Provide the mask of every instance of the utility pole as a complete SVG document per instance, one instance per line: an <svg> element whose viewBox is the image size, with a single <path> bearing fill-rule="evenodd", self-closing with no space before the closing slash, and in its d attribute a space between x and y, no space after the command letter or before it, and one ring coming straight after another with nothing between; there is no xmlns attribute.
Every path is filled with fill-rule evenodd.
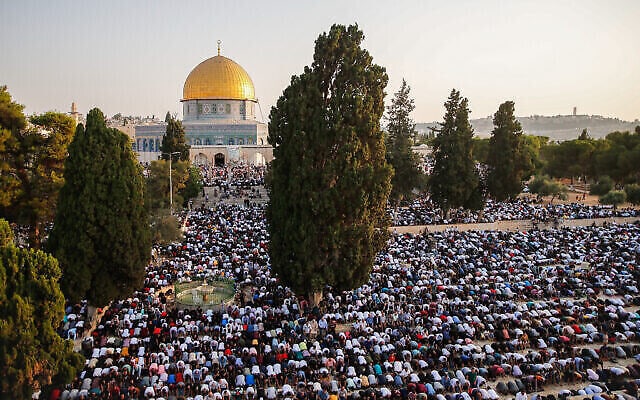
<svg viewBox="0 0 640 400"><path fill-rule="evenodd" d="M164 155L168 155L169 157L169 180L170 208L170 214L173 215L173 193L172 195L173 190L172 181L172 159L173 155L177 155L182 154L179 152L173 152L169 153L161 153Z"/></svg>

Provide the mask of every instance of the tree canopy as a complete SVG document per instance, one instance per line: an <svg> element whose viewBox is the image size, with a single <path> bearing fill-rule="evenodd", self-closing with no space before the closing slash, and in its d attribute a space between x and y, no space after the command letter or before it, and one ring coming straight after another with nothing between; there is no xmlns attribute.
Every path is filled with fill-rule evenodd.
<svg viewBox="0 0 640 400"><path fill-rule="evenodd" d="M0 159L0 198L0 207L6 207L11 205L18 190L20 185L19 180L15 173L9 153L14 146L15 139L26 126L27 122L23 112L24 106L14 102L6 86L0 86L0 152L3 156Z"/></svg>
<svg viewBox="0 0 640 400"><path fill-rule="evenodd" d="M269 142L274 148L274 160L270 167L268 181L270 199L267 210L267 218L270 235L270 253L273 268L284 283L300 294L316 294L327 284L341 291L357 287L368 279L375 256L384 244L389 222L385 209L390 190L391 168L385 161L385 144L380 122L384 109L384 90L388 79L383 67L374 64L369 53L360 46L365 36L356 26L333 25L328 33L324 33L316 40L313 64L298 76L294 76L270 113Z"/></svg>
<svg viewBox="0 0 640 400"><path fill-rule="evenodd" d="M605 175L600 177L599 177L598 181L590 186L590 194L600 196L604 195L610 191L614 188L614 183L612 179Z"/></svg>
<svg viewBox="0 0 640 400"><path fill-rule="evenodd" d="M557 197L561 199L566 199L566 194L567 190L566 186L558 182L551 179L545 175L541 175L535 177L529 185L530 192L542 196L552 196L550 203Z"/></svg>
<svg viewBox="0 0 640 400"><path fill-rule="evenodd" d="M568 178L581 177L584 181L591 180L598 180L604 176L609 176L616 184L621 185L628 183L640 182L640 132L612 132L603 139L592 139L587 135L581 134L579 139L572 140L559 143L546 145L541 148L541 155L545 162L544 171L551 176Z"/></svg>
<svg viewBox="0 0 640 400"><path fill-rule="evenodd" d="M12 243L8 222L0 218L0 231L3 237L0 246L0 372L3 377L0 381L0 398L30 398L32 392L36 386L42 387L51 383L60 384L70 382L83 364L83 358L73 351L73 342L61 339L56 330L64 315L64 298L58 284L61 275L57 260L50 255L38 250L17 248Z"/></svg>
<svg viewBox="0 0 640 400"><path fill-rule="evenodd" d="M619 205L623 203L627 200L627 195L625 191L612 190L607 193L598 199L601 204L613 205L614 209Z"/></svg>
<svg viewBox="0 0 640 400"><path fill-rule="evenodd" d="M67 115L54 112L49 112L31 117L28 125L22 114L22 106L15 104L3 86L0 90L0 115L0 168L2 172L0 183L0 216L29 228L29 243L31 247L40 248L44 224L53 221L58 194L63 182L64 161L67 154L67 148L73 137L76 123Z"/></svg>
<svg viewBox="0 0 640 400"><path fill-rule="evenodd" d="M616 183L621 184L633 182L640 182L640 133L620 132L612 132L606 136L604 143L595 156L596 164L596 169L599 175L609 175Z"/></svg>
<svg viewBox="0 0 640 400"><path fill-rule="evenodd" d="M630 185L625 185L624 190L626 194L627 200L628 201L634 205L640 205L640 185L638 184L628 184Z"/></svg>
<svg viewBox="0 0 640 400"><path fill-rule="evenodd" d="M578 176L586 180L589 176L592 178L596 176L595 165L595 156L598 145L597 141L590 139L583 140L577 139L575 140L565 141L558 144L549 146L544 150L547 163L545 170L550 176L570 178Z"/></svg>
<svg viewBox="0 0 640 400"><path fill-rule="evenodd" d="M419 157L413 152L412 147L416 134L415 124L410 115L415 108L414 101L410 96L410 87L403 78L401 87L395 95L387 109L387 151L386 156L387 162L393 166L394 172L392 179L392 189L390 198L396 203L402 200L413 196L413 190L421 188L424 182L424 176L419 168Z"/></svg>
<svg viewBox="0 0 640 400"><path fill-rule="evenodd" d="M149 165L148 174L145 180L146 186L146 194L145 198L149 212L153 214L156 210L163 209L168 210L170 206L169 185L169 162L164 160L152 161ZM184 202L182 194L189 179L189 162L179 161L172 163L172 183L174 208L181 207Z"/></svg>
<svg viewBox="0 0 640 400"><path fill-rule="evenodd" d="M179 192L183 199L183 207L186 207L191 199L197 198L202 192L204 183L202 174L198 166L190 164L188 167L188 177L186 181L183 189Z"/></svg>
<svg viewBox="0 0 640 400"><path fill-rule="evenodd" d="M445 114L433 142L434 167L429 182L431 196L435 203L447 214L451 208L463 207L471 209L478 209L482 207L482 197L479 174L475 166L472 150L473 146L473 130L469 122L468 100L461 97L460 92L454 89L445 103Z"/></svg>
<svg viewBox="0 0 640 400"><path fill-rule="evenodd" d="M168 113L167 113L166 118L167 126L165 135L163 135L160 151L162 152L161 157L164 160L169 160L169 156L171 153L172 161L175 162L179 160L184 161L189 161L189 151L190 147L186 142L185 132L181 122L177 120ZM178 154L172 154L174 153L180 153Z"/></svg>
<svg viewBox="0 0 640 400"><path fill-rule="evenodd" d="M61 191L54 227L49 239L49 248L58 259L63 271L62 288L66 296L74 302L86 297L92 305L102 306L117 297L127 296L142 284L145 268L150 256L150 239L148 214L144 206L144 186L141 167L136 160L128 137L116 129L107 128L103 113L97 107L88 113L86 127L79 125L69 149L69 154L65 166L65 183Z"/></svg>
<svg viewBox="0 0 640 400"><path fill-rule="evenodd" d="M493 119L494 126L489 143L486 163L488 168L487 181L487 188L490 195L496 200L501 201L517 196L522 190L524 180L530 176L533 168L532 162L525 150L525 143L522 136L522 129L520 124L514 116L514 102L508 101L500 105Z"/></svg>
<svg viewBox="0 0 640 400"><path fill-rule="evenodd" d="M145 203L150 216L153 243L168 243L179 239L182 235L179 222L171 213L169 209L170 205L169 188L169 162L162 160L150 162L148 174L145 180ZM172 162L172 184L174 208L186 206L190 199L197 197L202 192L202 177L198 168L184 161Z"/></svg>

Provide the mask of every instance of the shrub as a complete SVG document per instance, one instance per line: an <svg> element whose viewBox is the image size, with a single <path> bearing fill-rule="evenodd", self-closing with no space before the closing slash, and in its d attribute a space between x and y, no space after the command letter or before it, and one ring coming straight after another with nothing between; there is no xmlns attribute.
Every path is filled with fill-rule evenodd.
<svg viewBox="0 0 640 400"><path fill-rule="evenodd" d="M601 176L597 183L593 184L590 189L590 194L600 196L604 196L613 189L614 184L611 178L607 176Z"/></svg>
<svg viewBox="0 0 640 400"><path fill-rule="evenodd" d="M627 197L627 201L633 204L634 205L640 205L640 185L638 184L630 184L625 186L625 192Z"/></svg>
<svg viewBox="0 0 640 400"><path fill-rule="evenodd" d="M616 209L618 205L624 203L626 200L626 193L623 191L610 191L604 195L600 197L599 202L603 204L613 205L614 209Z"/></svg>

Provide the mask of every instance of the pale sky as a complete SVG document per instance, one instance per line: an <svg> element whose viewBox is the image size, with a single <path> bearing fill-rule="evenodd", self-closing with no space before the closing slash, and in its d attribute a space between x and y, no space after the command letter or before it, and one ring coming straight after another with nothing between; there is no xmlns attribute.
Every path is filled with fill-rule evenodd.
<svg viewBox="0 0 640 400"><path fill-rule="evenodd" d="M87 1L0 0L0 85L6 85L15 100L25 106L28 114L51 110L68 111L73 100L82 114L97 106L110 116L114 114L164 116L167 110L181 115L182 88L187 75L198 63L216 54L216 40L222 40L222 54L243 66L253 80L265 120L293 74L299 74L311 63L315 39L334 23L348 24L357 23L365 35L364 45L376 63L385 67L389 76L387 101L397 91L403 77L411 87L416 109L412 116L416 122L442 120L443 104L453 87L469 99L472 119L492 115L503 101L514 99L518 116L570 114L575 105L579 114L596 114L630 120L640 118L640 1L636 0L437 1L350 1L344 0L292 1L131 1L127 0Z"/></svg>

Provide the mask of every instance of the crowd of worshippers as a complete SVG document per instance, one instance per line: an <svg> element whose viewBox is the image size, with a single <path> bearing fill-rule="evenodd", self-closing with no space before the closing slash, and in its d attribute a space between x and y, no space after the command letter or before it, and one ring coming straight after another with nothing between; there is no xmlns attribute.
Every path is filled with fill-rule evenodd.
<svg viewBox="0 0 640 400"><path fill-rule="evenodd" d="M221 189L227 189L232 186L240 186L244 187L251 186L258 186L264 184L264 175L266 171L266 166L262 165L252 165L244 163L235 163L225 166L217 166L204 164L199 166L203 181L204 186L211 187L217 187Z"/></svg>
<svg viewBox="0 0 640 400"><path fill-rule="evenodd" d="M564 219L583 219L640 216L640 210L632 208L614 208L610 205L590 205L578 202L568 204L558 203L544 203L531 196L522 197L506 202L496 202L488 198L482 212L461 209L451 209L447 216L432 202L428 193L423 193L414 200L403 202L399 208L389 207L388 212L395 226L471 223L490 223L500 221L525 220L537 223L549 223ZM263 198L262 191L258 188L263 186L266 167L240 163L236 163L221 167L200 165L204 185L215 188L214 194L220 201L234 197L254 199ZM421 164L422 170L429 171L432 167L430 158L423 158Z"/></svg>
<svg viewBox="0 0 640 400"><path fill-rule="evenodd" d="M54 392L53 399L321 399L456 399L543 398L537 391L554 384L572 385L544 398L636 399L640 373L640 364L633 362L625 368L618 362L639 356L640 322L637 266L640 258L640 224L518 232L446 232L415 235L393 235L384 251L378 255L368 283L350 292L336 292L326 287L322 301L314 307L282 285L269 269L268 240L263 206L245 207L220 203L215 209L201 208L190 213L184 242L157 249L164 261L149 265L143 287L130 298L114 301L81 344L87 364L73 383ZM219 310L179 309L173 305L172 285L210 277L233 278L237 288L235 302ZM60 333L71 335L71 322L83 319L87 306L72 305ZM81 334L76 321L74 335Z"/></svg>
<svg viewBox="0 0 640 400"><path fill-rule="evenodd" d="M520 198L506 202L496 202L489 199L481 212L459 209L450 210L449 215L445 217L441 211L430 199L427 195L423 195L397 209L389 208L389 213L392 217L393 224L397 226L443 224L466 223L480 223L513 220L526 220L540 222L551 222L561 219L583 219L640 216L640 210L632 208L619 208L615 209L609 205L590 205L578 202L568 204L535 202L533 198Z"/></svg>

